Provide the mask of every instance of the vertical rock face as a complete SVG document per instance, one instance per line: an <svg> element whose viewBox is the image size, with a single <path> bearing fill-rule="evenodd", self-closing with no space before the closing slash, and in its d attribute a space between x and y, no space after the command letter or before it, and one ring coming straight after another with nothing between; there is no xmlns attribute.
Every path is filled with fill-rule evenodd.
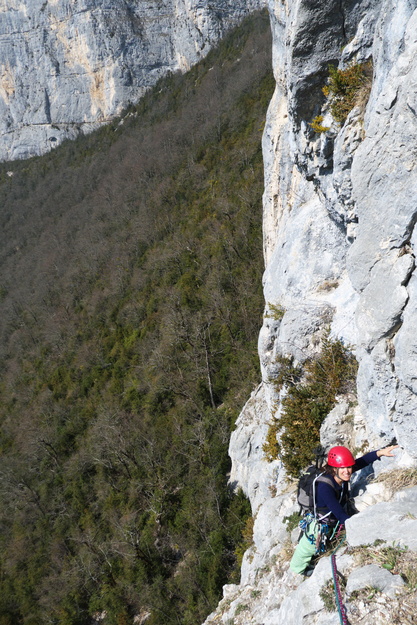
<svg viewBox="0 0 417 625"><path fill-rule="evenodd" d="M33 0L5 0L0 9L0 160L11 160L44 153L67 138L73 138L81 132L88 132L107 122L131 102L137 101L150 86L169 71L186 70L206 54L228 29L253 10L265 5L264 0L218 0L214 2L189 0Z"/></svg>
<svg viewBox="0 0 417 625"><path fill-rule="evenodd" d="M417 396L416 369L417 335L411 328L416 323L415 226L417 215L417 126L416 1L364 0L360 2L319 2L295 1L287 3L272 3L270 9L274 30L274 66L277 83L276 93L270 107L264 139L265 170L264 231L266 269L264 279L266 305L280 306L285 313L279 322L272 322L267 314L260 336L260 355L266 396L271 396L270 383L274 375L274 362L277 355L291 355L301 362L314 351L314 335L328 316L332 333L352 345L360 365L358 379L359 409L365 420L367 440L375 446L394 435L410 456L417 458L417 442L415 420ZM358 102L343 125L334 122L322 91L330 64L343 68L365 61L373 62L373 78L368 101ZM327 132L314 132L310 123L317 114L322 116Z"/></svg>
<svg viewBox="0 0 417 625"><path fill-rule="evenodd" d="M207 624L221 622L302 625L339 622L337 615L326 612L319 592L331 577L328 559L322 560L310 580L304 581L289 571L283 527L283 517L296 510L294 488L289 490L281 461L264 462L259 434L280 408L280 396L274 388L281 355L302 362L319 350L322 328L329 325L331 334L350 345L358 361L357 406L351 410L341 399L322 426L323 445L348 444L354 448L377 449L396 436L400 446L395 461L377 463L376 470L417 465L417 275L415 270L417 203L417 0L270 0L270 11L274 40L273 54L276 90L269 108L263 142L265 169L264 217L264 251L266 267L264 276L265 316L259 339L262 382L242 412L231 441L232 480L249 494L255 518L254 543L243 561L241 586L226 587L225 598ZM342 69L364 62L372 63L372 81L359 96L343 124L335 122L322 89L329 75L329 64ZM402 541L415 551L412 535L417 529L414 515L409 532L393 499L388 517L402 519L388 539ZM348 522L347 538L354 545L369 543L366 525L358 515ZM384 609L371 616L356 605L358 622L389 618L399 609L388 592ZM386 497L375 483L363 495L363 507L377 503ZM385 540L384 520L367 507L375 538ZM340 568L348 578L357 565L346 555L340 559ZM415 491L401 496L414 509ZM316 133L311 124L319 116L322 130ZM246 459L240 444L246 440ZM362 573L370 581L368 569Z"/></svg>

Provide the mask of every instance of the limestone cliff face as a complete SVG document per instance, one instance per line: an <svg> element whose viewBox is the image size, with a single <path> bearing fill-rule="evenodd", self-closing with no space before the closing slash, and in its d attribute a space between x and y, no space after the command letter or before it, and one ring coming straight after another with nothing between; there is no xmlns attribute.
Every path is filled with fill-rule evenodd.
<svg viewBox="0 0 417 625"><path fill-rule="evenodd" d="M5 0L0 9L0 160L14 160L44 153L64 140L92 130L109 121L131 102L136 102L150 86L169 71L186 70L206 54L228 29L253 10L265 5L264 0L216 0L212 2L205 0L86 0Z"/></svg>
<svg viewBox="0 0 417 625"><path fill-rule="evenodd" d="M330 325L332 335L351 345L358 360L357 405L351 406L342 397L321 428L323 445L347 444L354 448L377 449L396 436L401 447L394 460L375 463L375 472L416 465L417 455L417 331L417 275L415 270L417 201L417 0L271 0L269 5L274 39L273 58L277 89L269 108L263 143L265 169L264 220L265 273L264 277L265 315L259 341L262 382L241 413L229 447L233 464L231 480L249 495L255 519L254 542L243 560L241 586L226 586L224 600L206 623L282 625L338 624L338 614L326 612L320 592L331 576L329 558L324 558L307 582L288 570L289 539L284 518L296 510L294 488L289 488L281 462L266 463L262 449L271 415L280 408L280 398L272 385L279 369L278 356L291 356L300 363L317 351L324 325ZM380 539L407 545L415 557L416 545L413 536L417 529L416 491L408 489L396 494L374 483L362 489L357 505L363 512L347 522L347 540L350 545L368 544ZM417 616L416 594L412 595L409 611L400 613L401 600L396 595L404 581L390 574L386 584L374 581L381 571L362 568L347 552L337 560L348 581L348 590L375 585L381 589L379 605L370 607L347 598L351 623L389 623L400 614L400 623L412 623ZM321 89L327 78L329 64L342 68L372 60L373 75L369 99L364 98L351 110L343 126L334 122ZM327 132L315 133L310 124L320 114ZM407 523L399 511L404 501L412 512Z"/></svg>
<svg viewBox="0 0 417 625"><path fill-rule="evenodd" d="M277 328L267 320L262 330L260 352L266 384L269 376L269 365L278 353L290 353L302 361L308 353L308 341L325 310L331 317L332 332L355 345L359 363L358 392L361 413L366 416L367 438L373 446L394 435L410 455L417 458L417 442L415 420L417 401L415 376L417 336L411 328L415 313L415 223L417 214L416 131L417 72L415 27L417 18L416 2L395 2L367 0L360 2L291 3L289 7L279 4L271 7L275 28L275 64L277 91L271 106L264 144L266 168L265 213L265 298L267 303L280 304L287 312ZM319 113L326 114L320 90L329 63L343 65L373 59L373 84L366 110L355 106L342 128L327 117L332 130L321 134L314 133L308 123Z"/></svg>

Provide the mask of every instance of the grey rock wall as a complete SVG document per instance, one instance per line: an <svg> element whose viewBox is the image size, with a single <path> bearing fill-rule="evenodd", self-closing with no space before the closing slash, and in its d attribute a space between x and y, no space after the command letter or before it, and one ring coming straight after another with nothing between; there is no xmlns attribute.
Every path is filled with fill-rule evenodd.
<svg viewBox="0 0 417 625"><path fill-rule="evenodd" d="M384 458L367 471L379 475L393 470L411 472L417 463L417 275L415 271L417 198L417 0L356 0L348 3L335 0L269 0L273 37L273 56L276 90L269 108L263 140L265 171L264 214L264 272L265 316L258 340L262 382L240 415L230 445L233 482L240 485L250 497L255 518L253 546L245 553L240 584L226 587L224 599L205 624L337 625L340 616L324 605L332 574L328 556L320 560L310 579L292 574L288 567L299 531L287 532L285 518L297 510L294 482L288 481L279 459L270 464L262 457L262 439L273 416L279 416L283 391L277 392L274 382L279 368L279 356L290 356L300 363L319 350L324 326L351 347L358 361L357 404L342 396L321 428L322 445L347 444L353 449L377 449L396 437L400 446L393 460ZM396 492L377 481L370 484L360 473L353 486L359 513L347 522L347 544L354 553L375 541L406 554L413 566L417 566L415 488ZM338 567L348 581L345 594L349 623L414 623L417 619L417 593L405 588L403 578L384 567L382 558L364 563L343 549L337 557ZM343 126L334 122L321 89L327 79L329 63L345 69L351 62L373 62L373 76L369 97L353 108ZM319 135L309 126L316 115L322 115L328 131ZM374 603L365 591L371 587L376 591Z"/></svg>
<svg viewBox="0 0 417 625"><path fill-rule="evenodd" d="M260 353L264 381L274 377L273 367L268 369L276 354L290 354L302 361L314 351L314 341L305 340L305 328L310 325L310 339L314 334L314 321L330 315L332 332L353 346L359 363L358 392L360 409L366 419L368 439L374 446L394 435L411 456L417 457L417 438L415 434L417 336L413 329L415 321L415 224L417 216L417 196L416 145L417 125L416 2L380 0L350 3L326 2L316 6L312 2L271 3L275 32L275 68L277 91L271 107L264 140L266 175L264 210L265 254L266 264L264 287L266 304L281 305L286 312L272 337L266 321L261 332ZM371 59L373 63L373 83L366 109L355 106L343 127L333 122L321 92L329 63L342 67ZM325 116L323 124L331 127L327 133L314 133L309 124L318 113ZM303 335L304 347L297 345Z"/></svg>
<svg viewBox="0 0 417 625"><path fill-rule="evenodd" d="M214 2L190 0L6 0L0 8L0 161L12 160L45 153L66 139L89 132L106 123L131 102L135 102L168 71L185 71L203 57L231 26L236 25L250 12L265 5L264 0L218 0Z"/></svg>

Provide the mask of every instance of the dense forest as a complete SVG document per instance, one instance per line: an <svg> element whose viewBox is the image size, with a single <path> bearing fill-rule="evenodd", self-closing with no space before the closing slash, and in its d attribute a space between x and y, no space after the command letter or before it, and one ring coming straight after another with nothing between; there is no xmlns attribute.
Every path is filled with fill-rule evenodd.
<svg viewBox="0 0 417 625"><path fill-rule="evenodd" d="M168 75L117 120L96 132L64 144L43 157L0 165L0 266L0 394L0 625L91 625L126 625L130 623L199 625L217 603L224 583L238 580L239 555L248 539L250 508L244 496L228 489L228 441L236 416L260 379L256 346L263 308L261 282L263 267L261 235L263 176L261 139L266 110L274 85L271 68L271 38L267 14L252 15L189 73Z"/></svg>

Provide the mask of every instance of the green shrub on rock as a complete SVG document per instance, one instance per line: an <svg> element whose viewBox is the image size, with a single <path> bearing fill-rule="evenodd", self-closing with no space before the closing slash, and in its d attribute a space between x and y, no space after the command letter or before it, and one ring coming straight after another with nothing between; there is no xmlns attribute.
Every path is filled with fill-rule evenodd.
<svg viewBox="0 0 417 625"><path fill-rule="evenodd" d="M328 84L322 90L324 94L328 99L330 104L330 111L334 119L341 124L344 123L349 113L356 104L368 99L371 85L372 67L372 62L353 64L344 69L339 69L332 65L329 66L329 77Z"/></svg>
<svg viewBox="0 0 417 625"><path fill-rule="evenodd" d="M345 347L341 340L333 340L326 336L320 353L317 358L311 359L304 364L304 377L302 381L289 383L286 395L282 402L282 411L280 417L275 419L269 430L267 439L268 447L267 459L272 460L280 456L287 471L290 476L296 477L303 468L310 463L314 454L313 450L319 443L320 427L327 415L336 403L336 396L353 390L353 384L356 376L357 364L353 354ZM275 447L271 443L272 437L277 441ZM278 451L273 458L273 450Z"/></svg>
<svg viewBox="0 0 417 625"><path fill-rule="evenodd" d="M309 125L311 126L311 127L316 133L321 134L327 132L330 128L331 127L323 126L323 123L322 123L324 119L323 115L317 115L312 121Z"/></svg>

